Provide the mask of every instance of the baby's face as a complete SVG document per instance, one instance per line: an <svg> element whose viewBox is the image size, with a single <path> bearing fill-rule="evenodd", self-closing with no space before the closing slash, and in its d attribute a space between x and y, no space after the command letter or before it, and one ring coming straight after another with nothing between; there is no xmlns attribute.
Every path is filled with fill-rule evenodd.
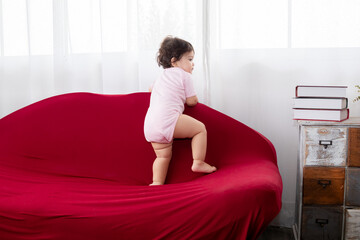
<svg viewBox="0 0 360 240"><path fill-rule="evenodd" d="M179 67L183 69L185 71L191 74L193 70L194 66L193 60L194 56L194 52L193 51L189 51L191 52L184 53L182 57L177 61L173 63L174 68L175 67Z"/></svg>

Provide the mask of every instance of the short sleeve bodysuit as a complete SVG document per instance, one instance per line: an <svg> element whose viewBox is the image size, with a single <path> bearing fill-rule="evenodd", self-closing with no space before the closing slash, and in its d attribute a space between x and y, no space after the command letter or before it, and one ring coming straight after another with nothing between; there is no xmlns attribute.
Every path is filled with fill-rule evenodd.
<svg viewBox="0 0 360 240"><path fill-rule="evenodd" d="M196 95L193 85L191 74L178 67L166 68L161 76L154 83L151 95L149 107L145 118L144 127L144 131L145 137L148 142L165 143L169 143L173 141L173 137L175 126L179 116L183 113L186 98L191 97Z"/></svg>

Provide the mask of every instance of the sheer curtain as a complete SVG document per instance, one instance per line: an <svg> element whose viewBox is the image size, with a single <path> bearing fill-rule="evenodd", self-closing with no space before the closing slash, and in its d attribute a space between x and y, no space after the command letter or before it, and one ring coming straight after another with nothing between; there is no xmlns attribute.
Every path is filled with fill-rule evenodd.
<svg viewBox="0 0 360 240"><path fill-rule="evenodd" d="M195 61L196 67L194 72L195 86L202 101L206 96L207 81L204 77L203 30L203 0L140 0L136 1L130 0L55 0L51 1L37 0L0 0L0 118L26 105L47 97L59 94L78 91L111 94L120 94L146 90L162 70L156 65L156 52L163 38L169 35L178 36L191 42L195 49Z"/></svg>

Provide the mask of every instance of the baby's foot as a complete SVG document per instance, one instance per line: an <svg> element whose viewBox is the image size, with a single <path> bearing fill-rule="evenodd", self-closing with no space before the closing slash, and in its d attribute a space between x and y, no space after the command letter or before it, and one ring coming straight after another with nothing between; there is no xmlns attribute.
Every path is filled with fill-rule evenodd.
<svg viewBox="0 0 360 240"><path fill-rule="evenodd" d="M216 167L212 166L208 164L203 161L199 160L194 160L193 163L192 168L191 168L193 172L207 173L211 173L217 170Z"/></svg>
<svg viewBox="0 0 360 240"><path fill-rule="evenodd" d="M163 185L163 183L159 182L153 182L153 183L148 186L150 186Z"/></svg>

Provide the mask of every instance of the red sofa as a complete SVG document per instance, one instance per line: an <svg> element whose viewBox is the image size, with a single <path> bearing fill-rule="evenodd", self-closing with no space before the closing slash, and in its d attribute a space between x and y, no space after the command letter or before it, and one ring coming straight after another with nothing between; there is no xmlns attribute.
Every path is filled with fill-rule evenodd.
<svg viewBox="0 0 360 240"><path fill-rule="evenodd" d="M150 93L137 93L125 95L105 95L86 93L70 93L49 98L28 106L0 119L0 239L56 239L60 240L129 239L256 239L273 218L277 215L281 207L282 182L277 165L276 152L269 140L249 127L225 115L202 104L186 109L185 113L198 119L206 125L208 133L208 148L206 161L219 169L210 175L191 172L192 161L190 139L174 140L173 155L165 186L148 186L152 178L152 165L155 155L150 144L145 139L143 133L143 122L149 103Z"/></svg>

